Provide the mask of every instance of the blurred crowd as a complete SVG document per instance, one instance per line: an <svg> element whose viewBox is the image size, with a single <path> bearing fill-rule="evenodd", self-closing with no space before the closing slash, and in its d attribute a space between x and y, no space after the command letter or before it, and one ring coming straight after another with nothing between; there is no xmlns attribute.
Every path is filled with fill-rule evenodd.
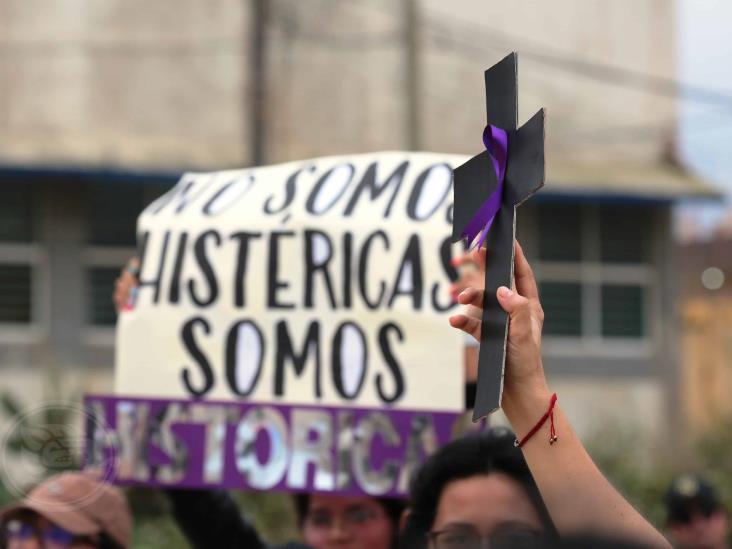
<svg viewBox="0 0 732 549"><path fill-rule="evenodd" d="M298 494L293 497L302 542L291 542L284 547L321 549L342 548L392 549L398 547L429 547L435 549L476 549L482 547L654 547L627 538L610 536L605 532L574 532L560 536L520 450L515 447L513 433L503 428L494 428L477 435L466 436L446 446L429 458L414 480L408 501L398 499L318 494ZM61 548L97 548L116 549L132 547L132 515L122 490L98 480L86 472L66 472L50 478L30 492L26 498L1 510L3 546L10 549ZM167 494L177 525L193 548L270 548L226 491L168 490ZM729 547L729 516L713 486L697 474L684 474L673 481L666 494L666 533L675 547L693 549L721 549Z"/></svg>

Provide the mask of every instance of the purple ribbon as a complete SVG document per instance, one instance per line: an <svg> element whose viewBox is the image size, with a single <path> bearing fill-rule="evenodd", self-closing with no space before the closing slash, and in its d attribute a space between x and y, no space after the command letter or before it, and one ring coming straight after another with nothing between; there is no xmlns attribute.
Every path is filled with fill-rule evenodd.
<svg viewBox="0 0 732 549"><path fill-rule="evenodd" d="M485 240L497 213L500 209L502 204L503 191L507 161L508 137L507 131L489 124L485 128L483 134L483 141L491 159L497 178L497 186L494 191L486 200L466 226L461 236L466 239L471 249L482 246Z"/></svg>

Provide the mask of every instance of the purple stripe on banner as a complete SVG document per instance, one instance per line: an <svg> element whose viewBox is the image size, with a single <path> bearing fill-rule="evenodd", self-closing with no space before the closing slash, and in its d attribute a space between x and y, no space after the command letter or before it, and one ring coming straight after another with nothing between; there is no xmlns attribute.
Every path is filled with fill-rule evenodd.
<svg viewBox="0 0 732 549"><path fill-rule="evenodd" d="M328 407L136 398L88 395L85 399L87 414L85 445L86 468L96 470L117 484L191 488L323 492L347 495L402 496L406 494L411 477L427 456L450 440L463 414L440 412Z"/></svg>
<svg viewBox="0 0 732 549"><path fill-rule="evenodd" d="M489 124L485 128L483 134L483 142L491 159L497 179L497 186L493 193L489 196L466 226L461 236L467 240L470 249L482 246L485 240L494 220L502 205L504 183L507 163L508 135L505 130Z"/></svg>

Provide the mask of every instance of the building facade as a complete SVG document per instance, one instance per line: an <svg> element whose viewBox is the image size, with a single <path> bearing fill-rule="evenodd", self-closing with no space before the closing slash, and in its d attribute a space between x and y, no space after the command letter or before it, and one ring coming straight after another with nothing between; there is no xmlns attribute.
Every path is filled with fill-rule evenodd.
<svg viewBox="0 0 732 549"><path fill-rule="evenodd" d="M411 148L470 154L478 152L484 118L482 70L510 51L519 50L520 117L522 121L541 106L547 107L547 187L520 215L519 235L538 274L547 316L544 349L546 367L564 406L582 432L611 422L640 422L645 429L661 430L679 390L678 335L670 213L674 201L691 196L713 196L715 192L670 160L677 111L674 98L650 90L643 82L674 77L673 4L664 0L578 1L504 3L464 0L456 5L427 0L332 2L253 1L56 3L41 12L21 0L0 0L0 289L0 365L4 378L34 400L44 396L41 380L55 370L80 390L110 390L115 318L110 297L119 268L135 253L134 223L137 212L187 169L220 169L333 154Z"/></svg>

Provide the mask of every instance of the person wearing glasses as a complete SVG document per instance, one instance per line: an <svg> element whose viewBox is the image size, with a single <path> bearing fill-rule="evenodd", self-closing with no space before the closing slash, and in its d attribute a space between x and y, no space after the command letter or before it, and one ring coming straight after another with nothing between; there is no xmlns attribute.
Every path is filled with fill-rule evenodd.
<svg viewBox="0 0 732 549"><path fill-rule="evenodd" d="M4 546L8 549L123 549L131 548L132 528L132 517L124 495L118 488L97 480L89 474L81 472L68 472L51 477L31 491L23 500L0 510Z"/></svg>
<svg viewBox="0 0 732 549"><path fill-rule="evenodd" d="M499 287L495 297L509 316L502 409L517 436L516 442L556 530L563 537L588 532L598 535L631 540L652 547L670 547L668 541L643 518L611 485L594 464L561 409L561 398L551 392L543 370L541 352L541 334L544 316L534 275L520 245L516 243L514 253L515 288ZM489 540L503 525L516 523L529 529L546 528L546 522L541 520L541 506L531 505L532 491L524 484L522 494L518 481L495 463L495 447L478 444L475 448L487 462L483 470L450 469L427 491L413 490L410 506L415 510L422 509L418 522L424 542L434 549L456 549L464 546L445 544L443 540ZM458 303L467 306L463 313L450 317L450 324L480 341L484 288L477 284L460 291ZM483 270L486 262L485 249L473 251L473 261ZM439 533L451 529L469 533L465 536L447 536ZM465 549L485 546L481 543L477 545L464 545ZM508 513L508 509L523 509L521 513ZM424 466L433 465L439 454Z"/></svg>
<svg viewBox="0 0 732 549"><path fill-rule="evenodd" d="M304 541L313 548L322 549L347 547L368 549L387 548L395 548L397 539L401 515L407 505L402 499L359 496L347 496L320 494L299 494L294 497L298 522Z"/></svg>
<svg viewBox="0 0 732 549"><path fill-rule="evenodd" d="M413 480L410 490L410 507L402 534L402 545L406 547L423 547L427 545L434 549L466 549L481 548L484 537L490 547L532 547L538 542L556 538L556 532L528 467L519 449L514 446L515 435L506 427L494 427L487 431L458 439L441 448L425 462Z"/></svg>

